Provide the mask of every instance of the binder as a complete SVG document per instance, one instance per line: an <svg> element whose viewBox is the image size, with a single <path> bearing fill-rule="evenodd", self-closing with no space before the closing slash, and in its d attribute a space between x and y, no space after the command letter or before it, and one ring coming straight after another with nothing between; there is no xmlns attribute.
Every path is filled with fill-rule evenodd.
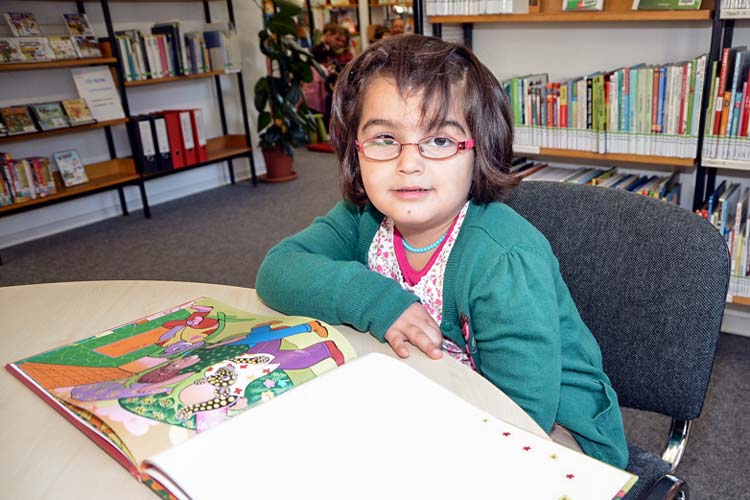
<svg viewBox="0 0 750 500"><path fill-rule="evenodd" d="M193 141L196 153L196 162L203 162L208 161L207 146L207 142L204 130L205 130L203 121L202 112L200 109L190 109L185 111L189 111L190 113L191 126L193 134Z"/></svg>
<svg viewBox="0 0 750 500"><path fill-rule="evenodd" d="M182 168L186 165L185 161L181 128L179 114L173 111L162 111L156 115L163 117L165 121L170 152L172 167L174 169Z"/></svg>
<svg viewBox="0 0 750 500"><path fill-rule="evenodd" d="M163 116L151 115L151 119L153 134L153 138L156 151L157 167L159 171L165 171L170 170L174 167L172 166L171 151L168 136L166 121Z"/></svg>
<svg viewBox="0 0 750 500"><path fill-rule="evenodd" d="M141 173L152 173L158 171L156 152L152 127L150 117L142 115L131 118L131 125L134 129L132 135L134 140L133 149L134 156L140 160Z"/></svg>
<svg viewBox="0 0 750 500"><path fill-rule="evenodd" d="M179 124L181 128L182 140L182 148L184 152L184 158L186 166L192 165L198 162L198 157L196 147L196 142L194 137L192 112L189 110L182 110L174 112L179 116Z"/></svg>

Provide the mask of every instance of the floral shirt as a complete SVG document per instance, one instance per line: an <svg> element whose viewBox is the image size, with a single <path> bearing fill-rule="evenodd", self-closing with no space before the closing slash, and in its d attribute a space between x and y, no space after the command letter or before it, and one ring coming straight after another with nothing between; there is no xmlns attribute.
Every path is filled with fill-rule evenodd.
<svg viewBox="0 0 750 500"><path fill-rule="evenodd" d="M422 304L434 320L440 325L442 318L444 272L452 249L459 232L469 205L468 201L461 210L445 238L423 270L417 271L405 267L409 265L399 236L392 219L385 217L374 237L368 252L368 263L369 269L398 282L403 289L413 293L419 297ZM443 339L442 349L461 362L473 368L465 351L450 340Z"/></svg>

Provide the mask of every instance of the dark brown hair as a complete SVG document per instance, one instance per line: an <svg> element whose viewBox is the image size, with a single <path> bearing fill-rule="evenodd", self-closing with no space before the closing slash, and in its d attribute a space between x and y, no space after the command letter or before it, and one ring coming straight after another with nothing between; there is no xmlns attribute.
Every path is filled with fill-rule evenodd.
<svg viewBox="0 0 750 500"><path fill-rule="evenodd" d="M402 35L382 39L346 66L337 81L333 98L331 125L331 141L339 158L344 198L360 206L366 204L368 200L361 177L357 151L355 146L364 96L370 82L378 76L392 79L402 95L412 92L423 92L421 110L424 123L439 123L445 120L453 99L461 99L470 135L476 141L474 169L469 197L475 202L481 204L504 199L518 182L508 171L512 157L513 124L511 111L501 85L491 72L464 46L421 35Z"/></svg>

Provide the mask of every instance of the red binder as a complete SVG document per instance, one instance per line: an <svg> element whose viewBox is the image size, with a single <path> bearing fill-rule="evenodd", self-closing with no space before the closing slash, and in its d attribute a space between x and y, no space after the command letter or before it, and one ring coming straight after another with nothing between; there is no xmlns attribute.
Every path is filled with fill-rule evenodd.
<svg viewBox="0 0 750 500"><path fill-rule="evenodd" d="M193 119L191 110L180 110L175 112L179 117L179 123L181 128L182 138L182 145L184 153L185 165L187 166L192 165L198 162L198 156L194 134Z"/></svg>
<svg viewBox="0 0 750 500"><path fill-rule="evenodd" d="M179 113L174 111L163 111L155 114L164 117L166 125L172 163L172 168L177 169L186 166L181 128Z"/></svg>
<svg viewBox="0 0 750 500"><path fill-rule="evenodd" d="M192 123L198 159L199 162L204 162L208 161L207 146L207 141L205 133L205 128L202 115L202 111L199 109L193 109L191 112Z"/></svg>

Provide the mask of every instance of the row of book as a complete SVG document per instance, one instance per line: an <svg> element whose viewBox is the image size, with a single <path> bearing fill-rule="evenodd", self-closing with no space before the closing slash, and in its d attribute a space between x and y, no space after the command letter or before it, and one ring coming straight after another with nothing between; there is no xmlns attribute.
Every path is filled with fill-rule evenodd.
<svg viewBox="0 0 750 500"><path fill-rule="evenodd" d="M710 77L711 87L706 122L703 158L741 161L750 159L750 146L748 139L750 127L750 52L747 46L723 48L721 61L714 61L711 67Z"/></svg>
<svg viewBox="0 0 750 500"><path fill-rule="evenodd" d="M425 8L427 16L436 15L518 14L520 13L539 12L539 0L482 0L478 1L472 0L427 0ZM701 0L633 0L632 10L700 10ZM604 0L562 0L562 11L601 11L604 7Z"/></svg>
<svg viewBox="0 0 750 500"><path fill-rule="evenodd" d="M689 61L660 65L639 64L610 71L599 72L561 82L550 82L547 74L527 75L504 80L503 84L513 112L516 133L515 144L608 153L632 154L692 158L696 157L700 109L707 56L702 55Z"/></svg>
<svg viewBox="0 0 750 500"><path fill-rule="evenodd" d="M206 31L183 33L179 20L153 25L150 34L144 34L139 30L117 31L114 36L119 49L121 66L126 81L133 81L202 73L210 71L239 72L241 67L240 41L232 23L215 23L208 25Z"/></svg>
<svg viewBox="0 0 750 500"><path fill-rule="evenodd" d="M696 212L714 225L726 241L730 255L730 271L731 277L729 295L750 297L750 220L749 216L750 196L750 187L743 187L739 182L729 182L725 180L721 182L707 198L705 204Z"/></svg>
<svg viewBox="0 0 750 500"><path fill-rule="evenodd" d="M668 176L629 174L617 171L615 167L604 167L600 168L588 167L579 167L575 168L555 166L521 157L515 157L510 168L511 173L524 181L548 181L584 184L623 190L658 199L670 203L678 205L681 191L681 185L678 181L678 176L676 172Z"/></svg>
<svg viewBox="0 0 750 500"><path fill-rule="evenodd" d="M0 109L0 136L25 134L93 123L96 121L93 116L84 99L77 98L67 100L5 107Z"/></svg>
<svg viewBox="0 0 750 500"><path fill-rule="evenodd" d="M137 160L142 173L146 174L177 169L203 162L208 160L207 142L202 113L200 109L190 109L186 110L167 110L134 116L129 123L130 130L133 141L133 153Z"/></svg>
<svg viewBox="0 0 750 500"><path fill-rule="evenodd" d="M93 28L86 15L76 13L62 15L69 36L54 35L43 36L38 24L32 13L19 13L11 12L3 14L14 37L0 37L0 63L49 61L48 60L98 57L102 55Z"/></svg>
<svg viewBox="0 0 750 500"><path fill-rule="evenodd" d="M57 190L54 179L51 172L48 158L38 157L15 159L8 153L0 153L0 206L4 206L54 194Z"/></svg>

